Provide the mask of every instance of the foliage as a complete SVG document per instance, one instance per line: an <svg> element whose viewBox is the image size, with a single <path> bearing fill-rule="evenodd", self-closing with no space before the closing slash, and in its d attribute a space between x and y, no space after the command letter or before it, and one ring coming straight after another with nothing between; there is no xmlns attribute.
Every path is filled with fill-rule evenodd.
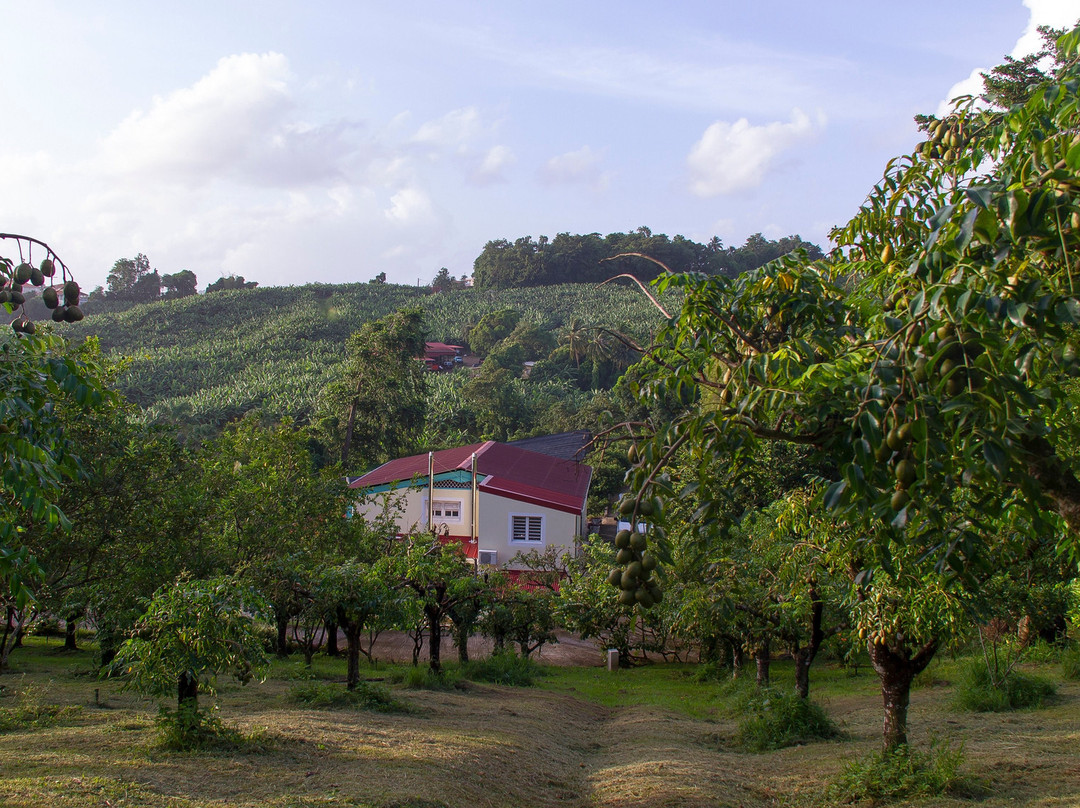
<svg viewBox="0 0 1080 808"><path fill-rule="evenodd" d="M575 235L560 233L552 240L543 235L536 241L527 235L511 242L503 238L489 241L474 263L474 278L478 289L500 289L568 283L598 283L620 273L630 273L647 282L658 275L654 268L616 257L628 253L641 253L653 256L678 272L722 273L733 276L797 249L809 249L814 257L821 257L820 249L796 236L785 237L778 242L766 239L759 233L749 237L744 247L724 249L719 239L715 237L706 244L699 244L677 234L673 239L663 234L653 234L646 226L629 233Z"/></svg>
<svg viewBox="0 0 1080 808"><path fill-rule="evenodd" d="M947 793L962 784L957 772L963 760L963 744L955 746L933 742L925 753L904 746L853 760L826 792L827 799L833 803L849 804L869 800L891 800L903 798L933 796Z"/></svg>
<svg viewBox="0 0 1080 808"><path fill-rule="evenodd" d="M343 345L361 323L377 320L410 303L421 306L430 338L460 344L466 324L478 322L487 312L512 307L522 312L522 319L558 335L572 316L587 318L591 324L631 335L644 343L660 318L655 309L634 290L609 285L599 289L582 284L488 292L466 289L424 296L415 287L366 283L334 286L319 285L227 291L163 301L116 310L106 301L81 323L61 326L68 333L97 335L107 356L131 357L117 380L117 389L143 410L147 421L181 425L184 438L196 441L215 435L224 424L256 408L273 421L289 419L298 424L312 424L319 394L346 371ZM532 431L549 412L569 421L589 398L562 386L538 385L519 379L514 382L528 408L521 423ZM456 417L460 404L447 401L448 411L434 429L440 445L457 445L474 439L468 410ZM465 373L428 374L432 397L443 383L454 386L456 396L467 379Z"/></svg>
<svg viewBox="0 0 1080 808"><path fill-rule="evenodd" d="M764 752L815 740L825 740L837 738L841 733L819 705L792 692L769 689L761 689L754 693L743 706L747 715L740 721L735 741L738 746L754 752Z"/></svg>
<svg viewBox="0 0 1080 808"><path fill-rule="evenodd" d="M287 697L292 703L315 709L346 709L365 710L384 713L406 713L412 711L409 706L393 696L387 688L376 683L361 681L353 690L344 690L324 682L308 682L293 686Z"/></svg>
<svg viewBox="0 0 1080 808"><path fill-rule="evenodd" d="M518 687L531 687L541 672L540 666L527 656L520 656L511 650L507 649L480 660L473 660L461 666L461 674L464 678L476 681L482 681L500 685Z"/></svg>
<svg viewBox="0 0 1080 808"><path fill-rule="evenodd" d="M373 465L410 452L422 432L425 416L425 383L424 368L416 359L424 354L423 314L419 309L403 309L384 318L363 324L360 329L349 337L345 345L346 360L341 377L330 383L320 394L318 413L318 428L335 452L339 452L342 464Z"/></svg>
<svg viewBox="0 0 1080 808"><path fill-rule="evenodd" d="M1055 685L1048 680L1013 669L1006 671L996 670L982 659L974 659L965 667L955 689L954 702L957 709L974 712L1000 712L1009 710L1041 707L1056 691Z"/></svg>
<svg viewBox="0 0 1080 808"><path fill-rule="evenodd" d="M245 281L244 276L231 275L220 277L218 280L208 285L205 291L207 294L230 290L251 289L258 287L258 282L252 281Z"/></svg>
<svg viewBox="0 0 1080 808"><path fill-rule="evenodd" d="M5 391L0 403L0 458L5 468L0 488L0 601L21 611L31 598L34 582L40 580L41 570L23 542L22 534L28 521L52 531L70 526L57 502L64 482L75 478L81 471L80 463L62 429L58 408L63 404L85 411L102 405L111 396L103 386L101 368L92 352L67 351L64 341L50 335L9 334L0 337L0 386ZM0 668L7 655L0 648Z"/></svg>
<svg viewBox="0 0 1080 808"><path fill-rule="evenodd" d="M1035 533L1058 535L1058 517L1080 524L1080 483L1054 447L1077 443L1076 425L1062 419L1057 408L1078 365L1072 340L1080 309L1073 292L1076 241L1080 228L1080 151L1073 136L1079 115L1076 52L1080 31L1061 40L1069 64L1024 104L1002 113L963 103L931 128L931 139L913 154L893 161L859 213L832 236L840 246L826 261L791 255L734 279L676 274L659 279L659 288L679 287L687 294L681 313L662 329L636 390L645 397L692 393L700 405L647 431L652 445L632 477L633 487L661 486L656 467L682 444L730 459L724 477L740 475L759 441L781 440L808 445L839 466L821 501L883 556L891 540L911 544L959 575L978 562L992 521L1024 518ZM955 497L959 488L970 506L958 520ZM715 503L704 501L703 516L715 516Z"/></svg>
<svg viewBox="0 0 1080 808"><path fill-rule="evenodd" d="M48 727L77 715L82 709L77 706L44 703L42 688L30 684L18 693L16 705L0 708L0 735L10 732L23 731Z"/></svg>
<svg viewBox="0 0 1080 808"><path fill-rule="evenodd" d="M117 656L115 669L127 676L125 686L150 695L178 694L178 707L197 710L197 692L213 693L218 673L229 672L245 684L262 671L267 663L260 639L254 628L253 616L265 612L265 606L254 592L244 588L234 580L220 578L209 580L181 580L161 588L151 600L132 637L124 645ZM186 714L176 714L177 719L195 718Z"/></svg>
<svg viewBox="0 0 1080 808"><path fill-rule="evenodd" d="M1066 650L1062 653L1061 657L1062 675L1064 679L1072 681L1080 680L1080 643L1072 642Z"/></svg>
<svg viewBox="0 0 1080 808"><path fill-rule="evenodd" d="M185 752L203 751L220 752L231 752L243 747L246 739L242 733L223 724L216 713L216 709L206 710L198 709L189 704L179 704L174 711L162 705L156 718L159 746L166 751Z"/></svg>
<svg viewBox="0 0 1080 808"><path fill-rule="evenodd" d="M449 691L460 687L460 678L459 671L451 668L441 668L437 671L427 666L412 666L391 671L387 678L390 682L402 684L409 689L422 690Z"/></svg>

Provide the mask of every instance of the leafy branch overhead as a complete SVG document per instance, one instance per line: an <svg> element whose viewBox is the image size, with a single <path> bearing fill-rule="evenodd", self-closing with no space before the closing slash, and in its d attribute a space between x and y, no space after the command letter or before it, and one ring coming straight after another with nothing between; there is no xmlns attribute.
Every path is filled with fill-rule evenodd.
<svg viewBox="0 0 1080 808"><path fill-rule="evenodd" d="M997 110L963 99L946 118L927 122L929 139L912 154L894 159L854 219L831 234L838 247L823 260L797 253L735 278L681 274L661 276L655 286L685 293L681 313L662 327L632 389L645 399L693 401L676 419L653 425L630 478L636 489L665 490L657 467L670 448L685 442L707 471L712 455L730 459L724 474L736 478L760 441L803 443L838 463L838 472L823 494L823 503L860 530L882 563L888 563L888 542L901 539L959 573L978 561L992 520L1024 524L1035 532L1054 535L1067 524L1070 537L1061 546L1073 552L1080 523L1080 479L1057 447L1076 443L1076 425L1061 408L1078 363L1080 207L1080 30L1059 40L1060 63L1051 79L1010 109ZM970 503L963 521L954 520L957 491ZM702 514L715 514L717 503L705 501Z"/></svg>

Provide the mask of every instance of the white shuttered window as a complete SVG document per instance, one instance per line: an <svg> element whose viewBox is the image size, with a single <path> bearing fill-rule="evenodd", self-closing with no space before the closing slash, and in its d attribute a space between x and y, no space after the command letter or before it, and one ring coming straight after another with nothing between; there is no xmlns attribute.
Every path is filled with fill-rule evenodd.
<svg viewBox="0 0 1080 808"><path fill-rule="evenodd" d="M537 544L543 543L543 515L534 515L512 514L510 518L510 541Z"/></svg>

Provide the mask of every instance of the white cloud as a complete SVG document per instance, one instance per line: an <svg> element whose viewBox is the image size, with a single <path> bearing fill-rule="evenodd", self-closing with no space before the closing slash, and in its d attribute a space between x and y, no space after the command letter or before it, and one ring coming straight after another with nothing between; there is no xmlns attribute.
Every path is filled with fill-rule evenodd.
<svg viewBox="0 0 1080 808"><path fill-rule="evenodd" d="M790 123L774 122L759 126L751 125L745 117L733 123L718 121L708 127L701 138L693 147L687 159L690 176L690 189L696 196L709 197L750 189L760 185L780 154L813 134L816 128L808 116L797 108L792 113ZM817 126L824 125L820 119Z"/></svg>
<svg viewBox="0 0 1080 808"><path fill-rule="evenodd" d="M511 149L504 145L496 145L489 149L477 163L469 175L470 182L477 185L483 185L505 181L504 170L517 161Z"/></svg>
<svg viewBox="0 0 1080 808"><path fill-rule="evenodd" d="M390 200L390 206L385 212L386 217L392 222L398 225L409 225L431 221L434 217L434 209L430 198L423 190L414 187L404 188L393 194Z"/></svg>
<svg viewBox="0 0 1080 808"><path fill-rule="evenodd" d="M453 110L436 120L426 122L420 126L413 138L415 142L447 149L463 150L482 133L484 129L479 111L474 106Z"/></svg>
<svg viewBox="0 0 1080 808"><path fill-rule="evenodd" d="M156 179L167 178L196 182L205 181L222 172L228 172L249 158L253 143L265 144L268 132L276 130L292 104L287 88L289 74L287 60L279 53L234 55L221 59L213 70L190 87L177 90L165 97L156 97L149 111L136 110L112 131L102 144L101 167L108 172Z"/></svg>
<svg viewBox="0 0 1080 808"><path fill-rule="evenodd" d="M1080 17L1080 13L1075 0L1023 0L1023 5L1029 9L1029 17L1025 30L1009 53L1013 58L1021 58L1037 51L1043 46L1042 38L1037 29L1041 26L1049 26L1055 28L1068 28L1075 24ZM969 76L952 85L945 98L937 105L936 116L941 117L946 115L952 110L952 100L964 96L978 96L983 92L982 73L991 67L981 67L973 70Z"/></svg>
<svg viewBox="0 0 1080 808"><path fill-rule="evenodd" d="M555 156L549 159L541 170L540 175L542 181L548 184L557 185L582 184L590 186L595 190L604 190L611 180L611 173L601 171L601 164L604 157L604 150L594 151L588 144L580 149Z"/></svg>

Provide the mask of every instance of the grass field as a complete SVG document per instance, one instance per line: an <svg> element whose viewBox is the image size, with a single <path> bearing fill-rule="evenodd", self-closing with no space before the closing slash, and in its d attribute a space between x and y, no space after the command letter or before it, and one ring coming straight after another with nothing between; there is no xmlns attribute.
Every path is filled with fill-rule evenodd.
<svg viewBox="0 0 1080 808"><path fill-rule="evenodd" d="M875 677L867 667L855 676L825 663L813 673L812 695L843 728L846 738L758 754L744 753L731 746L738 720L738 692L730 683L699 683L691 665L658 665L611 673L599 668L549 668L532 689L468 683L446 692L390 688L410 709L400 714L300 708L289 701L289 691L309 678L298 661L277 662L265 682L244 687L226 685L216 700L221 720L243 733L244 740L226 752L168 753L157 746L155 719L158 705L93 676L91 651L61 652L59 642L35 638L12 656L13 670L0 678L0 806L359 806L408 808L528 806L805 806L828 804L823 790L849 760L878 748L882 716ZM1058 697L1039 710L992 714L959 713L949 707L958 663L945 659L932 665L913 694L910 721L913 744L925 747L933 737L964 745L963 789L912 804L940 806L1080 806L1080 684L1061 682L1057 664L1040 664L1038 673L1058 681ZM344 662L319 657L313 674L344 687ZM788 686L792 672L783 662L774 664L776 684ZM393 668L365 669L366 679L390 680Z"/></svg>

